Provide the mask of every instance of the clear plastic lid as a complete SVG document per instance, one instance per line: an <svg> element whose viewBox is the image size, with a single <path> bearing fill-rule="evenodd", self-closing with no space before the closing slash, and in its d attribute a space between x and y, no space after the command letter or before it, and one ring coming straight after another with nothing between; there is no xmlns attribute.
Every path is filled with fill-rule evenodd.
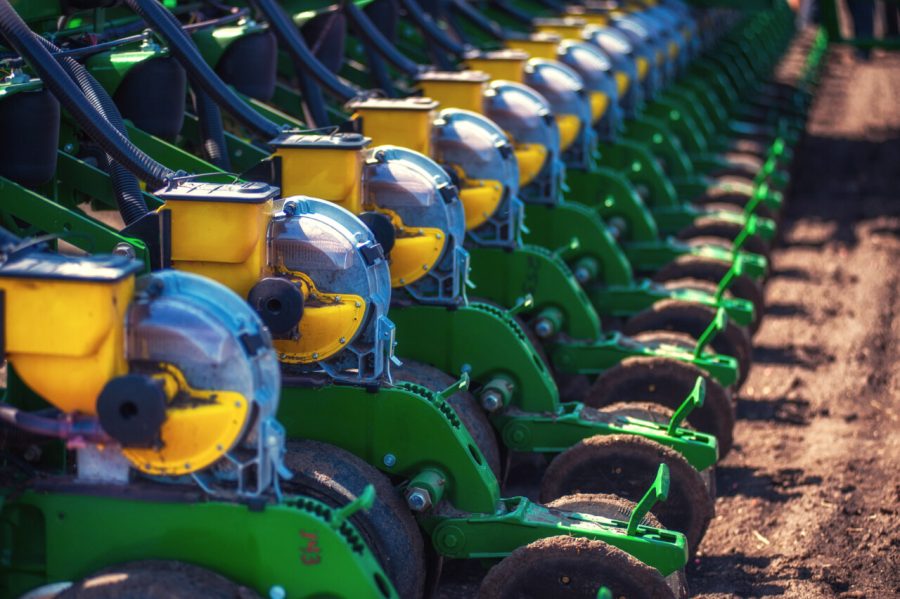
<svg viewBox="0 0 900 599"><path fill-rule="evenodd" d="M140 364L168 363L177 367L191 387L198 390L225 390L238 392L261 407L264 416L276 412L280 388L279 367L269 334L249 305L229 289L208 279L184 272L162 271L140 278L136 297L127 314L127 358L140 370ZM249 345L241 340L246 335L258 341Z"/></svg>
<svg viewBox="0 0 900 599"><path fill-rule="evenodd" d="M610 59L602 50L588 43L566 40L560 46L559 60L579 74L586 88L590 91L600 91L611 93L615 88L615 82L613 74L613 65Z"/></svg>
<svg viewBox="0 0 900 599"><path fill-rule="evenodd" d="M506 133L514 144L541 144L552 150L558 148L559 142L558 135L547 99L530 87L509 81L492 81L485 101L485 115Z"/></svg>
<svg viewBox="0 0 900 599"><path fill-rule="evenodd" d="M485 180L498 181L513 195L517 194L519 177L517 164L511 153L512 148L507 137L499 127L487 118L474 112L460 109L444 109L439 113L434 140L434 156L439 163L457 168L470 180Z"/></svg>
<svg viewBox="0 0 900 599"><path fill-rule="evenodd" d="M565 66L557 61L550 61L539 59L533 59L528 62L525 71L525 83L532 87L547 99L554 114L564 114L583 115L587 99L583 92L585 88L583 82L578 74L570 68Z"/></svg>

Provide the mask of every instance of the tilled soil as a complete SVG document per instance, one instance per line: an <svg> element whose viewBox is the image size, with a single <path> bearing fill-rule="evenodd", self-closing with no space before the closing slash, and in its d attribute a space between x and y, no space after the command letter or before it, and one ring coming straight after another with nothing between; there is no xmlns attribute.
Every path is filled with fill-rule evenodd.
<svg viewBox="0 0 900 599"><path fill-rule="evenodd" d="M900 597L900 438L895 432L900 425L900 317L900 93L900 56L879 56L867 63L855 62L849 49L832 50L798 157L780 248L772 253L773 273L766 289L767 315L754 341L755 367L739 398L735 450L719 465L717 515L687 575L696 597Z"/></svg>

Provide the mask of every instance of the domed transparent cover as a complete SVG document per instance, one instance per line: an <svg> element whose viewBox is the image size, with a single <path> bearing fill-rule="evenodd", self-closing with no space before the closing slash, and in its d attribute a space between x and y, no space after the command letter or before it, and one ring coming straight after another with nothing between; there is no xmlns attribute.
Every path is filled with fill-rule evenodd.
<svg viewBox="0 0 900 599"><path fill-rule="evenodd" d="M279 201L267 232L268 265L277 272L281 270L303 273L311 279L318 290L324 293L358 295L366 299L365 322L353 338L348 340L343 351L314 365L312 369L323 371L335 379L356 382L372 382L389 375L389 363L393 349L393 325L387 317L391 294L389 267L373 234L355 215L334 203L302 196L296 196ZM308 366L298 365L303 371Z"/></svg>
<svg viewBox="0 0 900 599"><path fill-rule="evenodd" d="M256 314L245 301L223 285L190 273L171 271L160 271L138 279L135 298L128 310L126 320L126 355L133 372L154 372L158 363L170 364L180 370L190 388L203 391L225 390L240 393L253 404L255 418L245 423L240 447L227 449L250 450L253 455L239 459L233 452L228 455L238 472L238 493L261 494L275 479L275 472L280 467L284 433L275 419L280 393L280 370L270 335ZM244 480L252 465L257 482ZM275 443L265 443L260 437L272 438L274 434Z"/></svg>
<svg viewBox="0 0 900 599"><path fill-rule="evenodd" d="M403 288L419 302L431 303L455 302L463 297L469 255L463 249L465 233L465 212L456 187L445 170L434 160L417 152L401 147L385 145L376 147L369 151L363 174L366 192L366 205L393 211L399 216L404 226L441 229L447 237L443 253L434 267L424 278Z"/></svg>
<svg viewBox="0 0 900 599"><path fill-rule="evenodd" d="M540 144L552 149L559 146L558 132L553 121L549 101L540 94L527 86L507 81L491 81L485 104L485 115L509 135L513 144Z"/></svg>
<svg viewBox="0 0 900 599"><path fill-rule="evenodd" d="M563 65L556 61L548 61L540 59L531 59L526 67L525 83L534 89L547 99L554 114L562 114L583 115L586 99L584 92L584 85L579 75L570 68Z"/></svg>
<svg viewBox="0 0 900 599"><path fill-rule="evenodd" d="M579 74L584 84L585 88L591 91L600 91L609 94L614 92L616 84L613 74L613 65L609 57L598 48L587 43L565 40L560 47L559 60Z"/></svg>

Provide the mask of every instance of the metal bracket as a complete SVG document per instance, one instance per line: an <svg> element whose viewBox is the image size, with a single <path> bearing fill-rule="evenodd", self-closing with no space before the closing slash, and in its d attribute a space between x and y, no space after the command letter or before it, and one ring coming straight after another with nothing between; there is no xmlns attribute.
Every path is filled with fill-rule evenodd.
<svg viewBox="0 0 900 599"><path fill-rule="evenodd" d="M727 312L724 307L720 307L716 310L716 314L709 326L703 332L700 336L694 350L694 358L700 358L705 348L715 337L720 331L724 330L727 325L728 319Z"/></svg>
<svg viewBox="0 0 900 599"><path fill-rule="evenodd" d="M661 463L654 481L649 489L635 507L628 521L627 532L628 536L634 536L637 532L638 526L643 519L658 502L666 500L668 496L670 480L669 468L665 463Z"/></svg>
<svg viewBox="0 0 900 599"><path fill-rule="evenodd" d="M681 434L679 428L682 422L696 409L702 406L705 400L706 386L706 382L703 377L698 376L694 387L692 391L681 405L675 411L670 421L666 431L668 435L676 436Z"/></svg>

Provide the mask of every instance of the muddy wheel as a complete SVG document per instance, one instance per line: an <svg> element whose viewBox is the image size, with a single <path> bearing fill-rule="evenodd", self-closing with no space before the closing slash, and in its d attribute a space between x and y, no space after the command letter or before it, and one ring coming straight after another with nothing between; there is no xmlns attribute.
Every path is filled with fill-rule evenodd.
<svg viewBox="0 0 900 599"><path fill-rule="evenodd" d="M498 481L502 480L500 450L495 432L484 410L469 391L461 391L447 399L472 437ZM415 383L436 391L441 391L454 383L456 379L444 372L430 365L404 358L402 367L392 366L392 373L395 379Z"/></svg>
<svg viewBox="0 0 900 599"><path fill-rule="evenodd" d="M688 278L704 280L717 285L730 269L730 264L717 260L696 256L684 255L664 266L652 276L653 280L660 282ZM758 319L764 314L765 306L764 293L761 285L752 278L746 275L741 275L734 278L729 288L735 297L743 298L753 303L754 309Z"/></svg>
<svg viewBox="0 0 900 599"><path fill-rule="evenodd" d="M659 424L668 424L675 411L660 405L647 402L618 402L600 409L599 411L614 417L627 417L645 420ZM712 466L699 472L708 491L710 498L714 501L717 496L715 472L716 467ZM697 430L687 422L682 422L680 426L687 429Z"/></svg>
<svg viewBox="0 0 900 599"><path fill-rule="evenodd" d="M490 570L482 583L477 596L481 599L543 599L551 597L563 597L575 599L595 599L600 586L608 587L615 597L658 599L672 599L677 597L659 572L620 549L599 541L565 536L557 536L539 540L517 549Z"/></svg>
<svg viewBox="0 0 900 599"><path fill-rule="evenodd" d="M731 247L734 241L743 230L741 224L726 221L712 217L705 217L696 220L689 226L677 232L677 238L687 241L699 238L709 238L720 239L726 242L727 247ZM742 247L747 251L765 256L769 255L770 247L757 233L748 237Z"/></svg>
<svg viewBox="0 0 900 599"><path fill-rule="evenodd" d="M548 467L541 482L541 501L545 503L564 496L579 493L608 493L633 501L638 501L654 481L660 462L669 465L671 478L668 501L657 504L653 511L665 527L685 533L691 552L696 550L714 514L714 502L702 477L680 453L653 441L636 435L596 435L580 442L557 456Z"/></svg>
<svg viewBox="0 0 900 599"><path fill-rule="evenodd" d="M735 185L743 187L748 182L745 178L725 176L717 178L714 184L707 189L702 195L691 199L691 202L700 206L706 206L712 203L730 204L743 209L751 199L751 195L743 191L731 188ZM765 203L761 203L755 210L755 214L768 218L776 218L775 213Z"/></svg>
<svg viewBox="0 0 900 599"><path fill-rule="evenodd" d="M652 346L658 338L661 343L669 343L666 339L651 336L653 331L674 331L689 335L685 340L689 344L686 349L693 350L695 343L689 343L699 338L715 316L714 308L675 300L664 300L655 303L650 308L635 315L626 322L623 332L642 342ZM739 367L738 387L742 386L748 375L752 364L752 345L749 333L745 328L729 321L724 330L719 333L708 346L717 353L731 356L737 359Z"/></svg>
<svg viewBox="0 0 900 599"><path fill-rule="evenodd" d="M686 289L702 291L714 296L717 290L717 285L709 281L687 277L680 279L674 279L666 281L662 284L666 289L675 290L682 290ZM753 317L749 325L749 332L752 337L758 330L762 316L754 311ZM729 290L725 290L724 297L728 299L732 299L736 296Z"/></svg>
<svg viewBox="0 0 900 599"><path fill-rule="evenodd" d="M401 597L419 597L423 595L426 572L423 541L418 526L398 491L394 488L386 476L364 461L349 452L327 444L305 440L288 443L284 462L295 478L282 484L290 491L310 496L334 507L341 507L356 499L370 483L376 490L376 499L371 509L359 511L351 517L351 521L361 533Z"/></svg>
<svg viewBox="0 0 900 599"><path fill-rule="evenodd" d="M547 507L623 521L628 521L635 507L636 503L615 495L595 493L577 494L565 496L548 503ZM685 574L682 569L664 578L675 597L687 597L688 591ZM646 514L639 524L655 528L665 528L655 515L651 512Z"/></svg>
<svg viewBox="0 0 900 599"><path fill-rule="evenodd" d="M614 367L603 372L594 382L584 401L589 406L600 408L619 402L647 402L659 404L675 410L692 391L698 375L706 379L706 395L704 405L690 414L686 421L698 430L715 436L718 441L720 459L725 457L733 444L734 409L726 389L696 366L667 358L647 358L638 357L625 359Z"/></svg>
<svg viewBox="0 0 900 599"><path fill-rule="evenodd" d="M131 599L192 599L199 597L214 599L259 599L259 595L254 591L205 568L178 561L148 560L125 563L104 569L71 586L58 595L56 599L120 599L124 597Z"/></svg>

